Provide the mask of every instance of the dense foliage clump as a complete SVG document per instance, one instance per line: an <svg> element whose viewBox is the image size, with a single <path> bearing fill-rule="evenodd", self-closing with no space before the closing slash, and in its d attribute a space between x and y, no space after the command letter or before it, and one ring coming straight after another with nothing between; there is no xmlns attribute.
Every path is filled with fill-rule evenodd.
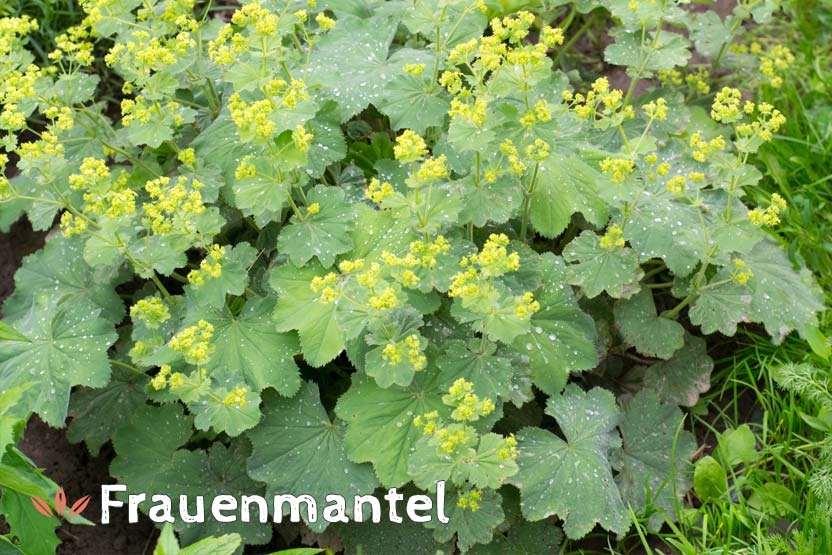
<svg viewBox="0 0 832 555"><path fill-rule="evenodd" d="M0 19L2 161L9 175L0 182L0 225L26 215L36 229L61 228L42 250L26 259L2 314L11 328L0 342L1 438L3 447L13 444L22 420L35 413L96 453L109 440L115 448L112 476L136 491L198 495L277 493L350 496L395 486L430 490L438 479L449 482L450 524L369 529L359 525L333 525L349 553L379 554L387 541L485 555L510 542L524 553L542 553L565 536L580 539L598 526L621 537L641 517L654 529L677 519L680 499L692 486L693 435L683 429L680 408L695 406L714 369L704 336L735 334L741 324L758 323L778 344L790 333L815 337L823 298L809 271L796 266L769 233L790 208L776 192L754 207L745 202L762 177L753 158L787 123L781 109L725 82L714 87L706 64L691 64L694 50L730 67L755 67L755 87L779 88L794 57L786 46L731 43L742 21L770 19L774 2L746 0L725 20L674 1L554 2L513 9L500 2L437 0L343 2L254 1L222 17L192 0L87 0L84 19L56 39L57 48L38 66L26 43L38 22L26 17ZM591 11L608 14L614 22L604 62L625 68L632 84L625 90L565 66L561 55L579 38L567 25ZM177 524L183 543L235 531L245 544L265 544L273 537L271 524ZM20 546L55 545L54 520L42 531L18 530L14 521L29 493L11 488L0 502ZM10 446L0 465L28 473L28 463ZM119 100L102 96L103 78L121 88ZM307 523L320 534L327 522Z"/></svg>

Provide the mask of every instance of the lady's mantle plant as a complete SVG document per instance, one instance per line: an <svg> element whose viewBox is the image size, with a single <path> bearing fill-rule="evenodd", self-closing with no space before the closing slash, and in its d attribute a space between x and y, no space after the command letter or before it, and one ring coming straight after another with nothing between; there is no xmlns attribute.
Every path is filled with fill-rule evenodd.
<svg viewBox="0 0 832 555"><path fill-rule="evenodd" d="M760 145L773 140L785 120L779 110L727 86L711 90L705 69L687 66L693 45L731 65L749 54L727 46L743 18L771 16L771 1L742 1L727 22L710 13L694 14L677 1L574 2L567 18L604 7L616 23L604 59L627 70L633 85L618 91L605 76L588 83L558 67L571 31L558 27L558 10L513 11L498 2L439 0L342 2L248 1L224 20L194 0L86 0L84 20L61 36L48 64L36 65L26 40L38 23L25 17L0 19L2 160L10 177L0 183L3 226L25 214L36 229L50 229L57 218L62 232L24 262L2 315L20 335L0 342L0 390L17 392L12 416L38 415L96 453L109 440L117 451L111 474L134 491L198 495L277 493L348 496L408 484L425 490L446 479L452 507L449 525L337 526L348 552L378 553L393 540L433 554L440 546L483 554L510 542L536 554L559 541L553 514L569 538L581 538L597 525L620 536L630 527L632 514L648 516L652 527L675 517L675 504L690 486L688 460L695 446L676 405L694 406L713 369L702 335L735 333L739 323L760 323L774 340L811 331L823 302L810 274L795 268L767 232L789 207L775 194L768 205L749 209L742 199L762 176L750 162ZM269 542L270 524L177 524L185 542L236 531L248 545ZM760 86L774 86L784 53L760 54ZM101 77L122 83L120 107L100 95ZM665 85L636 98L636 83L657 75ZM27 531L16 531L19 543L35 541Z"/></svg>

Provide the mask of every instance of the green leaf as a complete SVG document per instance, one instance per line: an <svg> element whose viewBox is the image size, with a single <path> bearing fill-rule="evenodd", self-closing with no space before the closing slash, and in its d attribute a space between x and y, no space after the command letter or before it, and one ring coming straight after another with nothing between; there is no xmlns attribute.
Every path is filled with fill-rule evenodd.
<svg viewBox="0 0 832 555"><path fill-rule="evenodd" d="M545 237L552 238L561 234L566 228L574 214L580 212L589 221L600 226L607 221L607 206L598 194L597 185L600 181L598 171L576 156L551 155L542 163L538 176L538 182L531 199L530 220L536 231Z"/></svg>
<svg viewBox="0 0 832 555"><path fill-rule="evenodd" d="M168 495L174 499L186 494L191 500L188 507L189 514L195 514L195 496L203 496L206 509L210 507L216 495L264 495L263 486L249 478L245 471L245 464L252 451L245 440L233 440L228 447L218 442L213 444L209 450L181 448L190 438L192 431L192 418L184 416L182 407L178 402L158 407L146 406L135 412L130 422L114 434L113 443L116 454L109 471L119 482L127 485L129 491ZM189 543L205 537L237 532L248 544L265 544L271 538L271 523L261 524L256 518L250 522L218 523L207 509L203 524L185 524L177 517L173 527L183 532L182 543ZM146 513L153 504L150 500L140 503L140 509Z"/></svg>
<svg viewBox="0 0 832 555"><path fill-rule="evenodd" d="M409 336L414 335L419 339L420 348L423 352L427 342L421 335L418 330L423 323L421 314L413 308L407 308L394 311L390 314L370 322L366 338L367 344L373 347L367 352L365 360L365 372L376 380L377 384L383 388L387 388L394 384L406 387L411 383L416 372L416 368L406 355L397 363L386 360L384 354L385 346L395 343L403 343Z"/></svg>
<svg viewBox="0 0 832 555"><path fill-rule="evenodd" d="M464 189L464 206L459 216L462 222L470 221L477 227L485 227L489 222L498 223L505 223L516 213L522 202L522 196L515 182L507 176L500 176L492 184L484 179L480 180L479 188L475 184L474 175L470 175L460 182Z"/></svg>
<svg viewBox="0 0 832 555"><path fill-rule="evenodd" d="M736 428L727 430L720 435L718 441L718 446L716 453L719 459L729 467L733 467L741 463L746 464L750 464L759 460L762 455L756 448L756 438L750 427L746 424L742 424Z"/></svg>
<svg viewBox="0 0 832 555"><path fill-rule="evenodd" d="M395 253L403 253L407 251L409 242L416 237L410 232L405 219L398 217L397 211L387 210L377 210L364 204L358 204L356 208L356 226L349 232L355 248L347 255L351 259L363 258L367 261L379 260L384 251Z"/></svg>
<svg viewBox="0 0 832 555"><path fill-rule="evenodd" d="M684 345L684 328L676 321L656 316L656 308L651 290L645 288L631 298L617 301L614 310L616 325L625 341L636 348L639 353L649 356L664 359L670 359L674 353Z"/></svg>
<svg viewBox="0 0 832 555"><path fill-rule="evenodd" d="M143 374L139 374L117 365L113 365L110 382L102 389L81 388L75 391L70 400L69 415L72 419L67 430L67 437L70 442L77 443L84 440L92 456L97 456L102 445L109 440L118 429L130 421L136 411L145 404L145 389L150 379Z"/></svg>
<svg viewBox="0 0 832 555"><path fill-rule="evenodd" d="M650 506L662 509L664 514L656 513L649 517L650 530L657 530L666 518L675 519L675 503L682 498L691 486L691 470L689 461L696 448L695 436L685 430L677 431L683 417L682 412L673 404L661 403L653 391L645 389L639 392L626 406L624 419L620 426L623 442L620 473L615 479L623 496L637 513Z"/></svg>
<svg viewBox="0 0 832 555"><path fill-rule="evenodd" d="M415 449L409 459L408 472L413 478L414 484L423 489L429 489L437 480L448 480L459 485L469 482L477 488L498 488L511 476L517 473L517 466L512 459L500 458L499 453L505 446L505 438L497 434L488 433L479 437L479 444L463 454L449 455L439 452L436 438L429 436L422 437L417 443Z"/></svg>
<svg viewBox="0 0 832 555"><path fill-rule="evenodd" d="M721 498L728 491L728 486L726 472L716 459L710 456L706 456L696 462L694 474L694 490L699 498L705 502Z"/></svg>
<svg viewBox="0 0 832 555"><path fill-rule="evenodd" d="M713 360L708 356L705 339L685 334L685 346L675 352L673 358L650 365L646 370L644 376L644 386L655 390L661 400L685 406L694 406L698 400L700 393L706 392L710 387L710 376L714 366Z"/></svg>
<svg viewBox="0 0 832 555"><path fill-rule="evenodd" d="M31 343L31 340L26 337L18 332L12 327L4 322L0 321L0 340L5 341L16 341L27 342Z"/></svg>
<svg viewBox="0 0 832 555"><path fill-rule="evenodd" d="M491 542L496 528L503 523L505 517L502 507L502 498L499 493L493 490L484 490L479 502L479 507L475 512L469 508L461 508L455 503L449 504L447 517L450 521L445 525L434 519L425 525L435 530L434 538L437 542L444 543L451 542L456 534L457 544L461 552L465 553L476 544L487 544Z"/></svg>
<svg viewBox="0 0 832 555"><path fill-rule="evenodd" d="M179 551L179 555L235 555L242 544L242 537L238 534L227 534L222 536L205 538L184 548Z"/></svg>
<svg viewBox="0 0 832 555"><path fill-rule="evenodd" d="M226 252L220 261L222 274L218 277L213 277L207 272L201 273L205 282L199 285L190 284L185 287L189 297L199 304L215 308L220 308L225 304L226 294L237 295L242 295L249 282L248 270L256 258L257 251L247 243L241 242L234 246L225 246Z"/></svg>
<svg viewBox="0 0 832 555"><path fill-rule="evenodd" d="M89 267L83 258L84 240L78 237L68 238L59 235L46 242L43 249L24 258L22 265L15 274L15 291L4 305L4 316L9 319L19 312L30 309L32 299L38 292L48 290L51 296L71 304L78 302L91 303L100 308L101 316L114 324L120 322L124 316L124 305L114 288L116 284L113 279Z"/></svg>
<svg viewBox="0 0 832 555"><path fill-rule="evenodd" d="M54 553L61 541L54 532L60 525L59 519L53 516L47 518L36 511L28 496L9 489L4 489L3 494L0 498L0 512L11 531L11 535L17 538L17 543L23 552L27 554L42 554L46 555Z"/></svg>
<svg viewBox="0 0 832 555"><path fill-rule="evenodd" d="M336 414L347 423L345 446L350 460L358 463L371 462L380 481L386 487L399 487L410 480L407 467L410 453L422 435L421 430L413 426L413 417L436 410L442 415L447 415L451 410L441 402L441 397L445 392L440 386L437 373L429 368L416 375L412 383L407 388L396 386L385 389L380 387L367 375L353 374L351 388L339 398L336 407Z"/></svg>
<svg viewBox="0 0 832 555"><path fill-rule="evenodd" d="M564 249L563 256L568 262L575 262L567 270L567 277L573 285L579 285L590 299L606 291L611 296L617 298L628 298L640 289L639 281L644 274L639 265L637 253L628 247L620 247L610 250L600 247L600 237L590 230L585 230Z"/></svg>
<svg viewBox="0 0 832 555"><path fill-rule="evenodd" d="M25 396L29 409L35 411L48 423L57 427L62 426L66 417L70 391L73 386L103 387L107 382L111 372L106 350L116 341L116 334L111 323L99 316L101 310L86 299L79 299L71 303L58 303L59 299L42 292L35 298L31 310L18 315L10 324L31 339L31 343L12 341L0 341L0 392L36 379L40 387L28 390Z"/></svg>
<svg viewBox="0 0 832 555"><path fill-rule="evenodd" d="M624 237L638 254L641 261L657 258L664 260L668 268L677 276L688 276L701 260L705 258L706 242L698 211L692 204L669 193L663 183L657 183L642 195L632 209L631 217L624 231Z"/></svg>
<svg viewBox="0 0 832 555"><path fill-rule="evenodd" d="M691 22L689 26L690 35L697 50L704 56L710 58L715 58L726 43L732 38L732 32L717 12L708 10L700 13L694 13L690 14Z"/></svg>
<svg viewBox="0 0 832 555"><path fill-rule="evenodd" d="M593 369L599 362L595 344L596 336L595 324L592 318L580 309L572 289L566 282L566 267L561 259L548 254L541 257L545 279L543 287L535 295L542 308L531 317L531 332L516 339L513 348L523 356L528 356L534 384L547 394L554 395L562 391L571 372Z"/></svg>
<svg viewBox="0 0 832 555"><path fill-rule="evenodd" d="M233 403L227 404L223 401L233 388L222 387L211 391L212 395L202 396L198 399L188 403L189 409L195 417L194 424L197 429L205 431L214 430L218 433L225 433L231 437L236 437L246 430L253 428L260 420L261 415L259 407L260 403L260 395L248 390L243 397L245 401L241 404Z"/></svg>
<svg viewBox="0 0 832 555"><path fill-rule="evenodd" d="M332 266L337 255L348 252L354 247L348 234L353 224L354 215L352 206L345 201L344 191L340 188L318 185L307 194L308 206L317 203L320 208L317 214L306 213L303 219L296 214L292 218L292 223L282 229L278 239L278 249L288 255L293 264L303 267L314 255L325 268Z"/></svg>
<svg viewBox="0 0 832 555"><path fill-rule="evenodd" d="M322 366L337 356L345 348L345 337L336 319L337 303L319 303L318 295L310 289L310 282L314 276L327 273L317 265L300 268L287 264L272 271L269 283L278 293L279 297L273 316L276 322L277 331L287 332L293 330L298 330L302 352L307 362L316 367Z"/></svg>
<svg viewBox="0 0 832 555"><path fill-rule="evenodd" d="M271 386L284 396L293 396L300 387L299 371L293 356L300 351L295 333L281 333L276 330L272 316L274 311L275 301L270 298L251 298L235 316L227 306L217 310L194 307L188 312L186 323L194 324L200 320L206 320L214 326L212 343L215 347L215 352L205 367L214 382L227 384L231 387L245 385L258 392Z"/></svg>
<svg viewBox="0 0 832 555"><path fill-rule="evenodd" d="M546 412L557 420L566 441L540 428L525 428L517 434L520 453L518 458L519 472L511 481L520 489L522 513L527 519L534 521L556 515L564 520L564 530L568 537L575 539L585 536L597 524L618 534L623 534L630 525L629 516L614 481L608 457L609 450L619 448L620 440L615 428L620 417L613 394L597 387L586 393L575 385L569 385L561 395L549 399Z"/></svg>
<svg viewBox="0 0 832 555"><path fill-rule="evenodd" d="M377 16L364 20L346 16L339 19L336 27L321 38L313 50L309 68L309 82L321 85L322 90L342 107L343 122L365 109L370 103L378 102L385 92L386 87L397 77L401 75L404 64L430 61L430 55L404 48L388 60L388 51L398 24L398 17Z"/></svg>
<svg viewBox="0 0 832 555"><path fill-rule="evenodd" d="M508 536L498 535L490 544L477 546L470 551L468 555L505 555L509 553L513 555L538 555L552 553L557 553L562 540L562 534L556 526L541 521L535 522L522 521L512 526L508 531Z"/></svg>
<svg viewBox="0 0 832 555"><path fill-rule="evenodd" d="M740 286L731 279L732 268L728 266L719 271L708 284L716 284L705 288L693 303L690 310L691 322L701 327L703 333L708 334L719 331L727 335L733 335L739 322L761 322L774 341L779 344L793 329L803 335L807 327L817 325L817 314L824 309L823 294L808 269L794 270L784 250L771 239L759 243L748 253L741 258L753 274L746 286Z"/></svg>
<svg viewBox="0 0 832 555"><path fill-rule="evenodd" d="M156 545L153 552L153 555L179 555L180 551L179 544L172 527L169 523L165 523L163 527Z"/></svg>
<svg viewBox="0 0 832 555"><path fill-rule="evenodd" d="M320 507L324 507L326 495L341 495L350 500L353 496L371 493L379 485L369 465L357 464L349 461L345 452L344 441L345 427L342 421L331 421L320 401L318 386L312 382L307 382L299 395L291 399L281 398L269 393L265 394L263 422L247 434L254 446L254 451L248 462L248 474L255 479L267 483L270 494L312 495ZM326 521L308 524L318 530L327 527Z"/></svg>
<svg viewBox="0 0 832 555"><path fill-rule="evenodd" d="M406 553L410 555L435 555L439 553L447 552L448 547L436 543L433 538L433 532L423 525L404 518L403 523L393 523L383 518L381 523L352 523L338 527L345 546L344 555L372 555L388 553Z"/></svg>
<svg viewBox="0 0 832 555"><path fill-rule="evenodd" d="M462 378L474 384L474 389L481 398L494 400L506 396L509 390L514 372L512 360L496 353L496 346L488 341L482 349L479 341L472 339L469 343L459 340L452 340L445 343L445 352L436 361L436 365L442 373L439 378L441 383L440 389L448 389L457 379Z"/></svg>
<svg viewBox="0 0 832 555"><path fill-rule="evenodd" d="M443 95L444 91L426 76L416 76L403 74L395 77L386 85L379 107L380 111L389 117L391 127L395 130L409 128L422 135L428 127L442 125L451 104Z"/></svg>
<svg viewBox="0 0 832 555"><path fill-rule="evenodd" d="M657 41L654 32L648 33L645 40L645 46L642 46L642 33L622 31L610 33L615 37L615 42L607 47L604 52L604 58L607 63L635 68L643 62L643 69L650 70L669 70L679 66L685 66L692 55L689 50L690 43L681 35L666 30L662 30Z"/></svg>

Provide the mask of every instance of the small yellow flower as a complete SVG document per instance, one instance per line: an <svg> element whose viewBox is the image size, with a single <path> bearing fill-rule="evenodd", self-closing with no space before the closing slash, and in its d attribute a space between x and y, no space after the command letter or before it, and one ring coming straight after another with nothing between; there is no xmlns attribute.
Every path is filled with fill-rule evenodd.
<svg viewBox="0 0 832 555"><path fill-rule="evenodd" d="M613 250L625 246L625 241L623 237L623 230L616 224L611 224L605 234L600 240L599 244L603 248L609 250Z"/></svg>
<svg viewBox="0 0 832 555"><path fill-rule="evenodd" d="M394 152L395 158L400 162L404 164L412 163L424 157L427 153L427 147L424 139L412 130L407 129L402 134L397 137Z"/></svg>

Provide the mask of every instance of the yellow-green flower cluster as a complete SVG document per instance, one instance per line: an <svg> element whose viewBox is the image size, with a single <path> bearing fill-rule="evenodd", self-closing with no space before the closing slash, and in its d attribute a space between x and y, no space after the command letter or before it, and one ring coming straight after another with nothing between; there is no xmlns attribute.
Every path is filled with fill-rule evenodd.
<svg viewBox="0 0 832 555"><path fill-rule="evenodd" d="M309 96L305 81L301 79L291 79L288 83L283 79L280 78L269 81L263 88L263 92L269 99L280 98L280 102L276 106L291 109L295 108L301 102L308 100Z"/></svg>
<svg viewBox="0 0 832 555"><path fill-rule="evenodd" d="M208 46L208 51L209 59L214 63L220 65L231 65L234 61L241 53L245 52L248 46L248 41L246 37L239 33L235 33L234 29L231 24L226 24L220 30L216 39L210 42Z"/></svg>
<svg viewBox="0 0 832 555"><path fill-rule="evenodd" d="M230 96L228 106L232 119L239 130L253 135L259 138L266 139L274 135L276 124L271 118L274 107L271 101L267 99L258 100L249 104L242 100L239 94L235 93Z"/></svg>
<svg viewBox="0 0 832 555"><path fill-rule="evenodd" d="M611 89L608 79L604 76L595 80L586 95L565 90L562 93L563 99L573 110L577 116L583 119L600 118L610 118L617 115L622 119L630 119L636 115L631 105L624 106L623 102L624 94L620 89Z"/></svg>
<svg viewBox="0 0 832 555"><path fill-rule="evenodd" d="M752 270L748 268L746 262L740 259L734 259L733 264L734 268L731 275L734 282L740 285L744 285L748 283L749 279L754 275Z"/></svg>
<svg viewBox="0 0 832 555"><path fill-rule="evenodd" d="M438 157L429 157L421 163L414 177L419 182L428 183L448 178L451 174L446 166L447 157L443 154Z"/></svg>
<svg viewBox="0 0 832 555"><path fill-rule="evenodd" d="M541 306L539 302L533 298L533 294L531 292L527 292L520 296L515 298L515 314L518 319L523 319L530 318L532 315L540 310Z"/></svg>
<svg viewBox="0 0 832 555"><path fill-rule="evenodd" d="M620 183L624 181L632 174L635 164L634 160L627 158L614 158L608 157L599 162L599 166L603 173L610 175L610 181L614 183Z"/></svg>
<svg viewBox="0 0 832 555"><path fill-rule="evenodd" d="M38 29L38 22L27 15L19 17L6 17L0 18L0 57L5 57L21 46L23 38L30 33Z"/></svg>
<svg viewBox="0 0 832 555"><path fill-rule="evenodd" d="M56 49L48 54L49 59L56 61L60 61L65 60L80 66L88 66L93 64L94 60L93 50L94 46L90 38L90 32L89 27L83 21L82 24L70 27L66 32L59 35L55 38Z"/></svg>
<svg viewBox="0 0 832 555"><path fill-rule="evenodd" d="M699 162L704 162L712 154L724 150L727 146L725 139L720 135L708 141L704 140L701 132L696 132L689 138L689 145L692 150L692 157Z"/></svg>
<svg viewBox="0 0 832 555"><path fill-rule="evenodd" d="M520 43L528 34L531 26L535 20L535 15L527 11L520 11L515 14L499 18L492 19L490 23L493 35L501 41L506 41L512 44Z"/></svg>
<svg viewBox="0 0 832 555"><path fill-rule="evenodd" d="M129 172L121 172L117 179L113 180L110 172L104 160L88 157L81 162L79 173L70 175L68 181L72 190L84 190L83 200L84 200L83 212L100 216L104 216L111 220L134 214L136 210L136 192L127 187ZM84 230L78 228L78 218L65 215L66 223L64 233L68 236ZM83 223L80 227L85 228L87 223Z"/></svg>
<svg viewBox="0 0 832 555"><path fill-rule="evenodd" d="M657 100L648 102L642 106L642 108L646 115L651 119L656 119L662 121L666 119L668 111L666 100L663 98L658 98Z"/></svg>
<svg viewBox="0 0 832 555"><path fill-rule="evenodd" d="M336 21L333 19L327 16L322 12L317 14L315 19L318 24L320 30L325 31L330 30L336 26Z"/></svg>
<svg viewBox="0 0 832 555"><path fill-rule="evenodd" d="M504 234L491 234L480 252L463 257L460 262L460 266L465 270L454 275L449 290L449 296L465 299L471 299L481 296L483 292L489 289L488 282L495 277L519 270L520 266L519 254L516 252L508 253L507 248L510 239Z"/></svg>
<svg viewBox="0 0 832 555"><path fill-rule="evenodd" d="M539 138L535 139L534 143L526 146L525 151L526 156L536 162L540 162L548 158L550 151L550 145L545 141Z"/></svg>
<svg viewBox="0 0 832 555"><path fill-rule="evenodd" d="M551 121L552 115L551 111L549 110L547 102L541 99L521 117L520 122L524 127L533 127L537 122L544 123Z"/></svg>
<svg viewBox="0 0 832 555"><path fill-rule="evenodd" d="M473 391L474 384L465 380L464 378L460 378L455 381L442 398L443 403L449 406L455 407L450 417L460 422L472 422L490 414L496 409L495 404L489 399L480 400L479 398Z"/></svg>
<svg viewBox="0 0 832 555"><path fill-rule="evenodd" d="M160 367L159 372L152 378L150 383L152 388L155 390L159 390L163 389L167 386L169 377L172 369L170 365L165 364Z"/></svg>
<svg viewBox="0 0 832 555"><path fill-rule="evenodd" d="M388 287L377 294L371 295L368 302L371 308L378 310L386 310L393 309L399 306L399 301L395 291L392 287Z"/></svg>
<svg viewBox="0 0 832 555"><path fill-rule="evenodd" d="M601 238L599 244L603 249L612 250L625 246L625 241L623 235L623 229L613 222L608 228L605 234Z"/></svg>
<svg viewBox="0 0 832 555"><path fill-rule="evenodd" d="M789 48L779 44L772 47L769 51L762 53L759 59L760 63L759 70L769 80L769 84L775 88L780 88L783 83L783 73L795 62L795 57Z"/></svg>
<svg viewBox="0 0 832 555"><path fill-rule="evenodd" d="M319 301L325 304L329 304L337 300L341 293L341 287L337 285L338 277L334 272L330 272L323 276L315 276L310 283L310 289L316 293L320 293ZM360 261L362 268L363 266L363 261Z"/></svg>
<svg viewBox="0 0 832 555"><path fill-rule="evenodd" d="M727 87L723 87L716 95L713 102L711 112L711 118L718 122L729 123L734 123L743 117L742 101L742 94L739 89Z"/></svg>
<svg viewBox="0 0 832 555"><path fill-rule="evenodd" d="M71 130L74 126L73 110L67 106L49 106L44 112L44 116L53 121L54 128L60 131L66 131Z"/></svg>
<svg viewBox="0 0 832 555"><path fill-rule="evenodd" d="M143 204L145 216L142 222L156 234L166 234L175 231L190 232L196 228L195 217L206 211L200 191L204 185L196 179L192 179L189 190L187 177L180 176L174 186L170 186L171 181L169 177L164 176L147 182L145 188L152 200Z"/></svg>
<svg viewBox="0 0 832 555"><path fill-rule="evenodd" d="M680 195L684 192L685 188L686 180L685 176L680 175L676 175L671 178L667 181L666 187L668 192L675 195Z"/></svg>
<svg viewBox="0 0 832 555"><path fill-rule="evenodd" d="M460 494L457 501L457 507L464 509L468 509L473 512L479 511L482 495L481 490L473 489L468 492Z"/></svg>
<svg viewBox="0 0 832 555"><path fill-rule="evenodd" d="M746 102L744 109L746 114L751 115L757 110L758 115L756 120L737 125L736 129L738 137L743 138L757 137L763 142L768 142L772 140L774 135L786 121L785 116L778 110L773 108L771 104L763 102L755 106L753 102Z"/></svg>
<svg viewBox="0 0 832 555"><path fill-rule="evenodd" d="M296 147L302 152L306 153L311 145L311 142L314 137L312 133L307 131L303 125L298 124L292 134L292 139Z"/></svg>
<svg viewBox="0 0 832 555"><path fill-rule="evenodd" d="M471 101L465 100L456 97L451 100L451 106L448 113L451 118L461 118L470 122L478 127L482 128L486 122L487 118L486 110L488 106L487 101L483 98L479 97L475 98Z"/></svg>
<svg viewBox="0 0 832 555"><path fill-rule="evenodd" d="M365 194L366 198L376 204L380 204L385 199L393 195L395 191L389 182L382 182L376 178L372 178L369 182Z"/></svg>
<svg viewBox="0 0 832 555"><path fill-rule="evenodd" d="M540 41L549 48L562 45L564 41L564 34L563 29L555 27L544 27L541 32Z"/></svg>
<svg viewBox="0 0 832 555"><path fill-rule="evenodd" d="M412 366L415 371L421 371L427 366L427 357L421 352L422 347L420 337L415 334L411 334L402 341L388 343L384 348L382 352L382 358L384 362L390 365L396 365L400 364L407 358L408 363Z"/></svg>
<svg viewBox="0 0 832 555"><path fill-rule="evenodd" d="M0 82L0 104L2 108L0 112L0 128L11 132L20 130L26 127L26 114L20 110L19 104L25 100L36 96L36 83L45 73L35 65L29 65L24 72L17 69L4 69L3 78ZM2 50L3 32L0 26L0 51ZM18 18L3 18L0 22L10 19Z"/></svg>
<svg viewBox="0 0 832 555"><path fill-rule="evenodd" d="M223 404L226 406L231 406L239 408L245 407L247 403L245 396L249 393L249 389L247 387L237 386L229 392L223 400Z"/></svg>
<svg viewBox="0 0 832 555"><path fill-rule="evenodd" d="M506 159L508 163L508 170L511 174L519 176L523 174L526 170L526 166L520 158L519 153L516 147L513 143L511 139L505 139L500 146L501 157Z"/></svg>
<svg viewBox="0 0 832 555"><path fill-rule="evenodd" d="M170 313L168 307L162 300L157 297L149 297L137 301L130 309L130 316L141 321L148 329L158 329L159 326L170 318Z"/></svg>
<svg viewBox="0 0 832 555"><path fill-rule="evenodd" d="M416 76L421 75L424 71L425 67L425 63L419 63L415 64L405 64L403 67L403 72L409 75Z"/></svg>
<svg viewBox="0 0 832 555"><path fill-rule="evenodd" d="M394 153L396 160L404 164L412 163L418 161L427 154L427 147L423 138L412 130L406 129L403 133L396 138L396 143L394 147Z"/></svg>
<svg viewBox="0 0 832 555"><path fill-rule="evenodd" d="M194 148L189 147L180 151L177 156L177 160L187 167L192 168L194 167L196 160L195 152Z"/></svg>
<svg viewBox="0 0 832 555"><path fill-rule="evenodd" d="M206 278L211 279L216 279L222 276L222 260L225 253L225 247L216 244L211 246L207 256L201 261L199 269L191 270L188 274L187 279L190 284L198 287L204 284Z"/></svg>
<svg viewBox="0 0 832 555"><path fill-rule="evenodd" d="M783 197L776 193L771 195L771 203L766 209L756 208L748 212L748 218L751 223L757 226L767 226L772 227L780 223L780 214L787 209L787 202Z"/></svg>
<svg viewBox="0 0 832 555"><path fill-rule="evenodd" d="M272 13L267 9L261 6L257 0L241 7L232 16L232 23L237 26L252 28L256 34L265 37L272 35L277 32L279 24L280 18L277 14Z"/></svg>
<svg viewBox="0 0 832 555"><path fill-rule="evenodd" d="M208 361L213 351L213 346L210 342L213 336L214 329L213 325L204 320L200 320L197 324L186 328L175 336L168 342L168 346L174 351L182 355L186 361L191 364L198 365L203 364Z"/></svg>

